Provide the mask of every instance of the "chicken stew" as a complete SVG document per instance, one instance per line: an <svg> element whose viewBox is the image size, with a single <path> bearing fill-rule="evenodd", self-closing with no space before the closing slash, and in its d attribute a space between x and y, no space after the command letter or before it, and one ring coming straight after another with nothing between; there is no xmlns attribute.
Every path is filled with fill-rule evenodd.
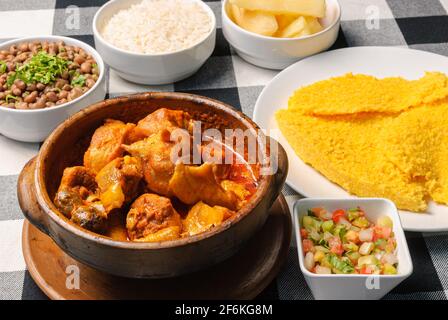
<svg viewBox="0 0 448 320"><path fill-rule="evenodd" d="M84 228L120 241L155 242L172 240L192 236L209 230L238 216L238 210L246 204L258 188L259 166L243 161L228 163L207 159L195 164L173 161L171 156L176 144L172 139L172 132L177 129L184 129L192 139L193 120L188 112L161 108L150 114L135 124L109 119L94 132L87 150L84 154L83 165L65 168L57 191L54 198L54 203L61 213L74 223ZM209 147L212 142L202 142L191 147L190 157L194 148L202 149ZM228 146L211 149L215 155L214 159L225 156L222 150ZM231 147L234 157L247 159L247 154L240 155Z"/></svg>

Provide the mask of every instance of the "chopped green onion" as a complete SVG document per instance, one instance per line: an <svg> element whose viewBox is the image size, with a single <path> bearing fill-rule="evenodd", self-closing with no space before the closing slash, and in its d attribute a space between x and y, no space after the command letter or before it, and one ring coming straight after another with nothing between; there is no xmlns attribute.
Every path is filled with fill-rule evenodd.
<svg viewBox="0 0 448 320"><path fill-rule="evenodd" d="M7 66L5 62L1 60L0 61L0 74L2 74L6 72L7 68Z"/></svg>
<svg viewBox="0 0 448 320"><path fill-rule="evenodd" d="M18 98L10 94L9 94L7 95L6 95L5 99L6 103L9 103L9 100L16 100L17 102Z"/></svg>
<svg viewBox="0 0 448 320"><path fill-rule="evenodd" d="M66 60L56 56L48 54L41 50L26 63L17 67L15 72L7 78L7 85L11 87L15 80L19 79L25 82L26 84L39 83L47 84L55 82L57 77L67 70L69 62Z"/></svg>
<svg viewBox="0 0 448 320"><path fill-rule="evenodd" d="M72 79L71 84L73 86L78 86L82 87L85 84L86 78L84 75L80 75L78 74Z"/></svg>

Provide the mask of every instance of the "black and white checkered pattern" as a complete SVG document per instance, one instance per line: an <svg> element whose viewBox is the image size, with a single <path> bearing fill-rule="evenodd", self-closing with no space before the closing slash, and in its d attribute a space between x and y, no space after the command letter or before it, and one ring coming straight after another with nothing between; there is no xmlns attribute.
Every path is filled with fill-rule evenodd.
<svg viewBox="0 0 448 320"><path fill-rule="evenodd" d="M386 46L403 46L448 55L448 0L339 0L342 7L341 31L334 48L371 45ZM109 97L144 91L177 91L190 92L215 98L230 104L251 116L256 99L263 88L277 73L250 65L235 55L223 36L220 23L221 1L206 1L216 14L218 23L216 50L199 72L190 78L175 84L160 86L143 86L130 83L119 78L114 71L107 71L107 87ZM39 145L14 142L0 135L0 299L46 299L37 287L26 270L21 251L21 232L23 217L16 200L16 183L19 172L28 159L37 153ZM91 30L92 17L105 0L1 0L0 5L0 42L17 37L48 34L71 36L93 45ZM388 295L385 299L446 299L448 291L448 233L437 234L406 233L414 265L414 274ZM264 292L259 298L280 299L313 299L299 268L294 244L291 248L287 262L275 281ZM66 19L73 11L74 5L80 14L80 29L71 29ZM290 204L299 197L292 189L285 187L284 193ZM367 26L375 14L380 18L378 29Z"/></svg>

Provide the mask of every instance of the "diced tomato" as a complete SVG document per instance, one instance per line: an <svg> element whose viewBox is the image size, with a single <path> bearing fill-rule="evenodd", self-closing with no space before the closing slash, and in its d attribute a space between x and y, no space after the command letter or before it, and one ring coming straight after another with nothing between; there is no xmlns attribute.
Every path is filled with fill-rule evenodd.
<svg viewBox="0 0 448 320"><path fill-rule="evenodd" d="M316 267L314 267L310 270L312 273L316 273Z"/></svg>
<svg viewBox="0 0 448 320"><path fill-rule="evenodd" d="M360 274L372 274L373 272L373 270L369 267L365 265L363 265L360 271Z"/></svg>
<svg viewBox="0 0 448 320"><path fill-rule="evenodd" d="M332 218L335 223L338 223L339 222L341 218L345 218L345 211L341 209L337 209L339 210L335 210L332 215Z"/></svg>
<svg viewBox="0 0 448 320"><path fill-rule="evenodd" d="M308 237L308 233L306 229L304 228L302 228L301 227L300 232L302 238L306 238Z"/></svg>
<svg viewBox="0 0 448 320"><path fill-rule="evenodd" d="M331 252L336 254L338 255L342 255L344 251L343 248L342 243L339 237L331 237L328 241L329 247Z"/></svg>
<svg viewBox="0 0 448 320"><path fill-rule="evenodd" d="M314 250L314 244L311 240L307 239L304 239L302 242L302 246L303 246L304 253L313 252Z"/></svg>
<svg viewBox="0 0 448 320"><path fill-rule="evenodd" d="M386 240L390 238L392 231L392 229L388 227L383 227L375 226L374 229L373 241L375 241L379 239L386 239Z"/></svg>

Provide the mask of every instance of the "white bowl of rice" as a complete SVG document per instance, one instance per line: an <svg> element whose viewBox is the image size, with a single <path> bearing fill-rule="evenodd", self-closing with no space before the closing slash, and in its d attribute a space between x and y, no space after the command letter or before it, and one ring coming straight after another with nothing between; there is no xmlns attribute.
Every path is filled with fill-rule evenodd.
<svg viewBox="0 0 448 320"><path fill-rule="evenodd" d="M195 73L211 55L215 47L216 35L216 18L210 7L200 0L114 0L108 2L99 9L94 18L93 29L96 49L100 54L105 62L123 78L129 81L149 85L155 85L171 83L185 79Z"/></svg>

